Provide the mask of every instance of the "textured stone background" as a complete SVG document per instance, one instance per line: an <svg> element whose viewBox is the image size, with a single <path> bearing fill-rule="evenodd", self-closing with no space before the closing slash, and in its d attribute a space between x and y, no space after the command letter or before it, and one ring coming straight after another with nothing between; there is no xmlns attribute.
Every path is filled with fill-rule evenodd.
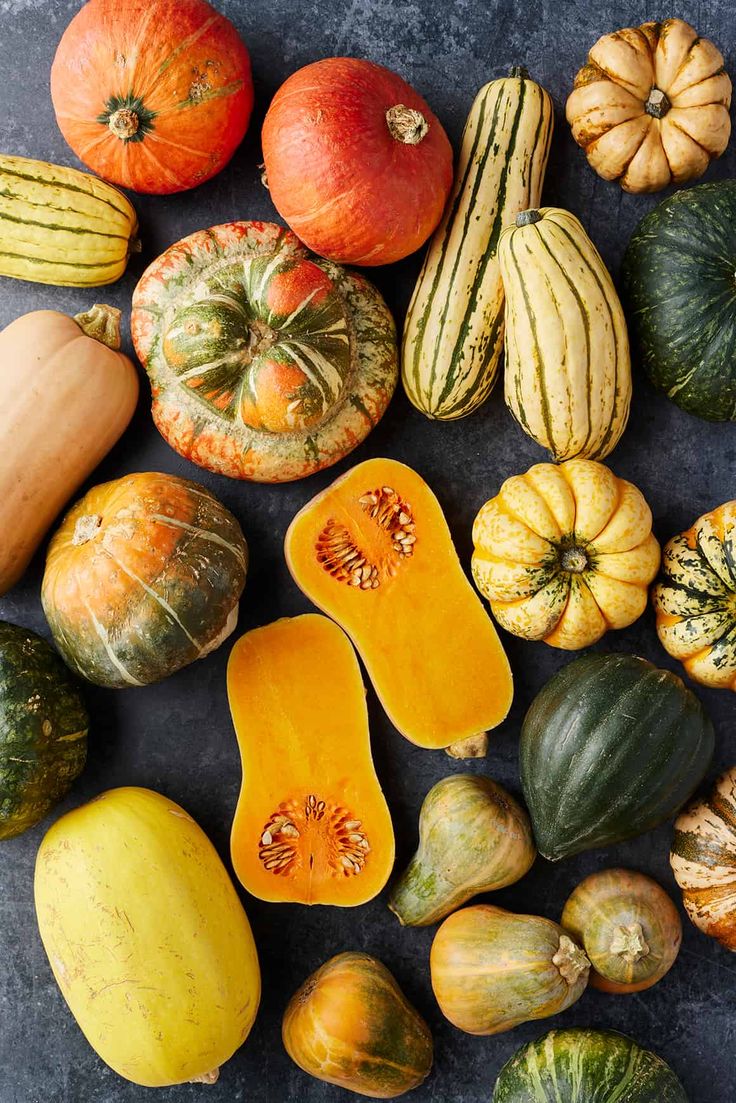
<svg viewBox="0 0 736 1103"><path fill-rule="evenodd" d="M257 175L260 123L271 95L290 72L313 59L342 53L370 58L396 69L426 96L456 144L478 86L521 62L554 96L558 123L544 195L547 203L569 207L582 219L615 276L628 235L656 200L629 196L595 176L569 136L562 110L574 73L598 35L655 16L680 15L721 46L733 70L736 34L731 1L682 0L673 12L630 0L545 0L531 5L514 0L219 0L251 48L258 104L248 137L232 163L213 181L180 197L138 199L145 253L104 297L127 310L132 290L145 264L176 239L194 230L234 218L272 218L275 213ZM402 930L385 906L385 895L357 911L268 905L245 900L259 946L265 988L261 1010L248 1043L226 1066L216 1087L185 1086L160 1092L161 1100L335 1103L349 1095L311 1079L291 1064L280 1043L280 1017L291 992L325 958L348 947L370 951L384 960L430 1023L436 1040L436 1068L411 1100L471 1103L488 1099L497 1071L516 1048L554 1024L529 1024L497 1038L473 1038L453 1030L437 1011L428 980L428 954L433 930ZM460 424L429 423L398 392L383 422L360 450L334 470L289 487L242 485L195 469L167 448L150 422L145 398L128 434L97 471L94 483L135 470L158 469L199 479L217 493L241 520L253 553L239 630L309 608L290 579L280 551L285 527L296 510L340 471L369 455L388 454L416 466L435 489L447 513L463 562L469 565L471 520L505 477L541 459L540 450L513 425L498 388L483 410ZM119 692L88 690L93 720L88 767L64 807L71 807L112 786L134 783L159 789L183 804L209 833L227 862L229 826L240 782L240 768L225 697L226 648L158 686ZM0 1103L123 1103L153 1096L119 1079L92 1053L56 988L36 932L32 899L33 863L45 825L2 845L0 857ZM590 991L553 1025L592 1025L623 1030L668 1058L682 1078L692 1103L732 1103L736 1098L736 960L686 923L682 954L667 980L641 996L613 997ZM736 492L736 425L707 425L680 412L637 376L631 424L610 462L615 471L639 484L653 507L656 532L662 541ZM79 0L0 0L1 150L68 164L77 163L56 128L48 92L48 73L58 39ZM527 879L493 898L504 907L558 917L567 894L584 874L607 865L624 864L650 872L675 892L667 861L670 827L627 844L552 866L540 859ZM392 729L369 689L374 754L395 820L399 869L414 848L418 808L429 785L459 766L407 743ZM521 719L534 693L570 656L505 636L516 679L516 700L508 721L495 733L485 771L517 791L517 738ZM98 294L6 281L0 282L0 324L40 306L76 313ZM20 585L0 602L0 616L46 632L38 596L42 561L40 554ZM698 690L717 724L718 746L712 773L736 760L733 699L724 692ZM649 612L639 623L602 641L601 650L631 651L674 668L659 645ZM374 274L398 318L403 314L419 262L415 258ZM732 176L736 144L708 174L708 180Z"/></svg>

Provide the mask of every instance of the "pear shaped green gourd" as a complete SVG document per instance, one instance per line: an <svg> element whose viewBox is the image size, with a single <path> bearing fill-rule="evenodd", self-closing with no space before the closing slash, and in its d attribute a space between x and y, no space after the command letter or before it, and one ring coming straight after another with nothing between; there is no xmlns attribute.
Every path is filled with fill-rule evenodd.
<svg viewBox="0 0 736 1103"><path fill-rule="evenodd" d="M522 806L500 786L489 778L469 773L445 777L429 791L423 803L419 820L419 846L409 865L394 887L388 905L405 926L425 926L442 919L477 894L502 888L517 881L528 872L537 856L530 821Z"/></svg>

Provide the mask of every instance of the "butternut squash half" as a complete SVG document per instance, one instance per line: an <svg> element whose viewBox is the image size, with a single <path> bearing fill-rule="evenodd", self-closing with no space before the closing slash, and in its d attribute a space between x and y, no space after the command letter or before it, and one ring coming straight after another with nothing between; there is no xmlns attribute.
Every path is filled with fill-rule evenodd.
<svg viewBox="0 0 736 1103"><path fill-rule="evenodd" d="M442 509L430 488L414 470L392 459L371 459L353 468L305 506L292 521L285 540L286 561L297 584L315 604L340 624L353 640L391 722L408 740L428 749L448 748L456 757L474 757L485 753L486 733L506 718L513 696L512 672L494 627L461 568Z"/></svg>
<svg viewBox="0 0 736 1103"><path fill-rule="evenodd" d="M385 885L394 862L394 835L389 811L373 766L364 688L357 659L349 640L336 624L315 613L285 619L248 632L234 645L227 669L228 694L243 767L243 781L231 835L232 862L237 876L251 894L265 901L356 906L373 898Z"/></svg>

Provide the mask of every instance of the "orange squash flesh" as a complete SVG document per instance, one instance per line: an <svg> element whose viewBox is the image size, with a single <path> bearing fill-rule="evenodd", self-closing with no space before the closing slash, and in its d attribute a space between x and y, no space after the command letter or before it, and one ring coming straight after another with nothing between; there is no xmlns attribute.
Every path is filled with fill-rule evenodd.
<svg viewBox="0 0 736 1103"><path fill-rule="evenodd" d="M230 706L242 760L243 782L231 833L232 862L238 878L251 894L265 901L356 906L374 897L385 885L394 862L394 836L389 811L373 767L364 688L357 659L349 640L336 624L315 613L291 619L286 618L247 633L234 646L228 664L227 681Z"/></svg>
<svg viewBox="0 0 736 1103"><path fill-rule="evenodd" d="M356 466L307 504L293 520L285 538L286 559L295 581L312 602L339 623L352 638L390 720L406 738L423 747L436 749L467 741L498 725L508 713L514 691L510 666L493 625L462 570L440 504L424 480L410 468L392 459L372 459Z"/></svg>

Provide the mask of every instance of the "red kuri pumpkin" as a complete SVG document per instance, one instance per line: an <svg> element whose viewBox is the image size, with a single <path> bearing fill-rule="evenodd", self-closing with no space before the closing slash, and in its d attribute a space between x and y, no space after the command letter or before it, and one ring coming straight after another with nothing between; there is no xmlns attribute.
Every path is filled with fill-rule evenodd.
<svg viewBox="0 0 736 1103"><path fill-rule="evenodd" d="M167 194L192 188L218 173L231 157L246 132L253 104L253 89L248 52L233 25L203 0L89 0L70 22L58 46L51 73L51 93L57 120L64 138L83 162L105 179L140 192Z"/></svg>
<svg viewBox="0 0 736 1103"><path fill-rule="evenodd" d="M267 184L276 208L294 232L313 251L335 262L374 266L394 262L419 249L438 224L453 180L452 149L444 130L422 97L394 72L371 62L352 58L330 58L308 65L290 76L275 95L264 121L262 139Z"/></svg>

